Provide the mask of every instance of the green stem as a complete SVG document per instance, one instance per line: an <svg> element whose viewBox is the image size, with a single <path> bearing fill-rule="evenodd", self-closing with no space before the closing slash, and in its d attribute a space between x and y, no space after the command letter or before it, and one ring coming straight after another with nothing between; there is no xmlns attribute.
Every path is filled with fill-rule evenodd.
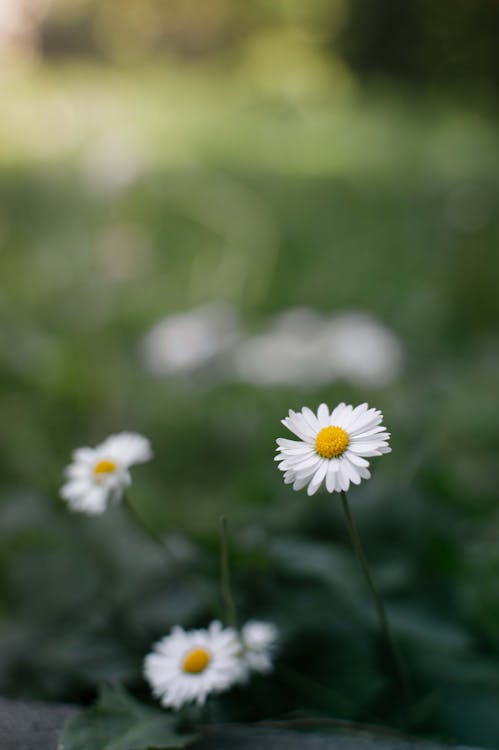
<svg viewBox="0 0 499 750"><path fill-rule="evenodd" d="M164 552L166 552L164 543L160 536L155 533L143 520L141 516L137 512L134 507L130 502L128 496L125 494L122 501L123 506L129 517L134 525L139 528L143 535L147 537L149 541L153 541L155 545L160 546Z"/></svg>
<svg viewBox="0 0 499 750"><path fill-rule="evenodd" d="M232 594L230 578L229 552L228 531L228 522L226 517L222 516L220 520L221 526L221 583L222 593L225 605L227 621L230 626L237 628L237 619L236 610Z"/></svg>
<svg viewBox="0 0 499 750"><path fill-rule="evenodd" d="M407 707L411 705L411 691L409 681L404 664L401 658L398 647L392 633L383 602L376 588L372 578L362 544L351 514L347 496L345 492L341 490L341 500L349 534L357 559L365 577L374 599L381 627L390 651L400 684L404 693Z"/></svg>

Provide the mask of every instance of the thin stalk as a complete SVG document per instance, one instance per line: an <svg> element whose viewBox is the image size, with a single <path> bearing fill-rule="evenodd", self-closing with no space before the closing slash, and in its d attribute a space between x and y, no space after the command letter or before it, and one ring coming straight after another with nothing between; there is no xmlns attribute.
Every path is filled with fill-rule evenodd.
<svg viewBox="0 0 499 750"><path fill-rule="evenodd" d="M220 520L221 526L221 585L222 593L225 605L226 615L227 621L230 626L237 628L237 617L236 610L232 594L230 576L229 551L228 528L228 522L226 517L222 516Z"/></svg>
<svg viewBox="0 0 499 750"><path fill-rule="evenodd" d="M134 507L130 502L128 497L125 493L122 500L122 504L128 517L132 523L134 527L138 529L147 540L154 543L156 547L160 547L171 567L179 564L173 557L171 552L163 539L156 533L151 528L136 511ZM180 572L198 595L205 603L208 608L213 610L216 606L216 602L200 585L199 577L193 574L190 570L186 568Z"/></svg>
<svg viewBox="0 0 499 750"><path fill-rule="evenodd" d="M372 578L362 544L351 514L346 493L342 490L341 495L342 504L348 530L350 537L357 559L365 577L374 599L381 627L390 651L400 684L404 692L407 708L411 703L411 690L409 681L404 664L401 658L399 650L391 630L382 599L376 588Z"/></svg>
<svg viewBox="0 0 499 750"><path fill-rule="evenodd" d="M166 551L164 543L160 536L155 533L143 520L141 516L137 512L134 507L130 502L128 496L125 494L122 501L123 506L133 524L141 531L143 535L147 537L149 541L153 541L155 545L160 546L164 552Z"/></svg>

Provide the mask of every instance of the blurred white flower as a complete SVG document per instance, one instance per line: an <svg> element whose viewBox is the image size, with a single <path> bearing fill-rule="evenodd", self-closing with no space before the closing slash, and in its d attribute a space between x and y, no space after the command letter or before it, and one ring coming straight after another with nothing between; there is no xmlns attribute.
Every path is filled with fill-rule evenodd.
<svg viewBox="0 0 499 750"><path fill-rule="evenodd" d="M264 674L272 671L272 657L277 644L278 632L277 627L271 623L259 621L250 621L243 626L241 633L241 639L243 647L243 660L249 671L253 671Z"/></svg>
<svg viewBox="0 0 499 750"><path fill-rule="evenodd" d="M145 158L137 144L122 136L117 139L115 130L111 135L103 134L99 140L93 139L91 148L84 153L81 168L82 177L89 187L97 193L108 195L119 194L137 182L146 170Z"/></svg>
<svg viewBox="0 0 499 750"><path fill-rule="evenodd" d="M360 484L361 480L370 478L367 457L378 456L391 451L388 442L390 435L382 424L383 414L378 410L371 408L365 403L355 407L341 403L330 412L328 406L322 402L315 415L307 406L297 413L291 410L282 423L292 432L299 437L299 441L280 438L276 441L278 445L276 460L287 484L293 483L293 489L298 490L308 485L307 494L314 495L324 482L328 492L347 491L351 483Z"/></svg>
<svg viewBox="0 0 499 750"><path fill-rule="evenodd" d="M60 494L72 510L92 515L104 513L109 501L116 502L120 500L126 487L131 484L130 466L148 461L153 457L149 440L139 434L124 432L108 437L105 441L94 448L86 447L75 450L72 455L73 461L64 471L68 481L61 488Z"/></svg>
<svg viewBox="0 0 499 750"><path fill-rule="evenodd" d="M236 376L245 381L261 386L284 385L323 385L342 379L360 386L380 387L392 383L401 370L403 358L402 346L395 334L369 314L360 312L345 312L328 319L308 308L294 308L280 314L272 320L267 331L241 342L234 352L234 367Z"/></svg>
<svg viewBox="0 0 499 750"><path fill-rule="evenodd" d="M403 359L402 345L394 332L381 323L373 316L365 312L355 311L340 313L326 323L321 336L324 349L332 371L336 372L338 377L360 387L381 387L392 383L397 377L402 369Z"/></svg>
<svg viewBox="0 0 499 750"><path fill-rule="evenodd" d="M309 309L296 308L280 314L272 320L267 331L249 338L241 343L234 353L234 366L237 377L256 385L267 386L284 384L293 385L304 383L320 383L328 380L328 364L317 357L317 334L322 329L323 321L317 313Z"/></svg>
<svg viewBox="0 0 499 750"><path fill-rule="evenodd" d="M235 630L231 628L224 628L219 621L213 621L207 629L187 631L177 626L172 629L171 633L154 645L153 650L144 660L144 676L150 684L153 692L163 706L177 709L188 703L203 704L210 693L221 693L244 678L245 670L241 657L241 643Z"/></svg>
<svg viewBox="0 0 499 750"><path fill-rule="evenodd" d="M0 0L0 54L17 49L23 49L27 51L34 47L37 41L42 20L48 11L52 0Z"/></svg>
<svg viewBox="0 0 499 750"><path fill-rule="evenodd" d="M168 316L158 323L146 334L141 343L141 352L145 366L152 374L167 376L181 375L196 372L229 349L238 339L240 335L237 317L233 308L226 304L217 302L183 313Z"/></svg>

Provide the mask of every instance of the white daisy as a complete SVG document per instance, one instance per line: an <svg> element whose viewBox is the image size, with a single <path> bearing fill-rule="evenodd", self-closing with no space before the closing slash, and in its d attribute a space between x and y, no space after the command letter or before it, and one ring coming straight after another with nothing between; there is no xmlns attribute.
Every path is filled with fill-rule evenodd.
<svg viewBox="0 0 499 750"><path fill-rule="evenodd" d="M85 447L75 450L72 455L72 462L65 470L67 481L60 490L61 497L67 501L72 510L90 514L99 514L104 512L109 501L119 502L125 489L131 482L129 467L134 464L146 462L152 458L152 450L148 439L136 433L123 432L109 437L105 441L94 448Z"/></svg>
<svg viewBox="0 0 499 750"><path fill-rule="evenodd" d="M154 649L144 660L144 675L163 706L177 709L187 703L194 702L202 706L210 693L220 693L242 680L245 673L245 667L241 658L241 643L235 629L223 627L220 622L214 620L207 629L184 631L181 627L175 626L170 634L155 644Z"/></svg>
<svg viewBox="0 0 499 750"><path fill-rule="evenodd" d="M368 457L378 456L391 451L388 442L390 435L382 424L383 414L378 410L371 408L365 403L355 407L341 403L330 412L328 406L322 402L316 414L306 407L299 412L289 411L289 416L281 422L292 432L299 437L299 441L279 438L276 459L279 463L279 469L284 472L284 483L293 484L293 489L298 490L308 485L307 494L314 495L324 482L328 492L347 491L351 482L357 484L370 477Z"/></svg>
<svg viewBox="0 0 499 750"><path fill-rule="evenodd" d="M272 671L272 656L276 646L278 634L277 627L272 623L257 621L250 621L243 626L241 633L241 639L243 647L243 659L249 671L254 671L264 674Z"/></svg>

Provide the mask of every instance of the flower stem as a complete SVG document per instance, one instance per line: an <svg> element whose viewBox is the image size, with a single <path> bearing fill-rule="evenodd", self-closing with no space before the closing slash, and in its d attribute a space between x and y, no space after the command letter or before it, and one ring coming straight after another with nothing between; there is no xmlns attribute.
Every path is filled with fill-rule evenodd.
<svg viewBox="0 0 499 750"><path fill-rule="evenodd" d="M341 497L343 509L349 534L357 559L365 577L374 599L381 627L391 654L400 684L403 691L407 707L411 705L411 690L408 676L397 645L391 630L382 599L376 588L372 578L362 544L351 514L347 496L345 492L341 490Z"/></svg>
<svg viewBox="0 0 499 750"><path fill-rule="evenodd" d="M163 541L160 536L155 533L143 520L141 516L137 512L126 494L124 494L122 501L123 506L126 511L128 516L135 527L139 528L143 535L147 537L149 541L153 541L156 546L160 546L165 553L165 546Z"/></svg>
<svg viewBox="0 0 499 750"><path fill-rule="evenodd" d="M225 605L226 615L227 621L230 626L237 628L237 617L236 610L232 594L230 576L229 551L228 526L228 522L226 517L222 516L220 520L221 526L221 583L222 593Z"/></svg>

